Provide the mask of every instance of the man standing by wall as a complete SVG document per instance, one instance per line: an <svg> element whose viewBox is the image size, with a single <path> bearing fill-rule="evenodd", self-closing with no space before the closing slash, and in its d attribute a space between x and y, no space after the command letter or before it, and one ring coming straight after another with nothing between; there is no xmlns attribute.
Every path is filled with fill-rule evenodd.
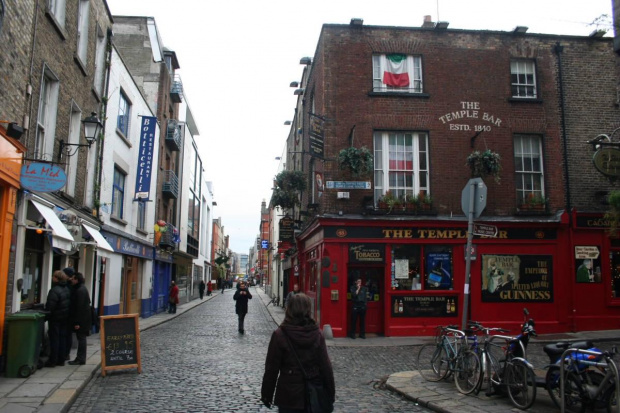
<svg viewBox="0 0 620 413"><path fill-rule="evenodd" d="M360 330L359 337L365 340L365 320L367 296L367 289L364 285L363 287L361 278L358 278L355 285L351 287L352 313L350 331L349 336L351 339L355 339L355 334L357 326L357 321L359 318L360 324Z"/></svg>

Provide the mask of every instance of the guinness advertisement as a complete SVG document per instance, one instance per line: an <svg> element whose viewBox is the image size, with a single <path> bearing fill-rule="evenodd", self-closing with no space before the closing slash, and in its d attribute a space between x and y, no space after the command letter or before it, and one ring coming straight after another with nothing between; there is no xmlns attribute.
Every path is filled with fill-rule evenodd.
<svg viewBox="0 0 620 413"><path fill-rule="evenodd" d="M553 257L549 255L482 255L482 302L553 302Z"/></svg>
<svg viewBox="0 0 620 413"><path fill-rule="evenodd" d="M349 264L374 263L385 263L385 245L381 244L349 244Z"/></svg>

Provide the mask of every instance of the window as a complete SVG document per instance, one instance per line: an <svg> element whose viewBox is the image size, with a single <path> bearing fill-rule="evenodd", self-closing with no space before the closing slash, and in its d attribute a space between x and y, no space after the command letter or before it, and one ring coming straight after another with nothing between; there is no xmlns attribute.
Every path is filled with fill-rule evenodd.
<svg viewBox="0 0 620 413"><path fill-rule="evenodd" d="M534 61L520 60L513 60L511 63L511 83L512 97L517 98L536 98L537 96L536 86L535 65Z"/></svg>
<svg viewBox="0 0 620 413"><path fill-rule="evenodd" d="M141 230L145 230L146 218L146 202L141 201L137 201L137 218L136 227Z"/></svg>
<svg viewBox="0 0 620 413"><path fill-rule="evenodd" d="M515 172L517 197L518 204L523 204L532 199L543 200L545 195L544 189L542 149L542 141L540 136L530 135L516 135L514 141Z"/></svg>
<svg viewBox="0 0 620 413"><path fill-rule="evenodd" d="M429 194L429 174L427 133L418 132L374 132L374 174L375 202L389 190L397 199L406 195L416 195L421 192L425 194Z"/></svg>
<svg viewBox="0 0 620 413"><path fill-rule="evenodd" d="M66 0L48 0L48 11L55 19L58 24L63 28L65 24L65 18Z"/></svg>
<svg viewBox="0 0 620 413"><path fill-rule="evenodd" d="M200 233L200 217L201 209L200 198L201 200L202 165L201 160L198 155L197 148L193 145L192 159L188 159L189 169L189 190L188 213L188 235L199 241Z"/></svg>
<svg viewBox="0 0 620 413"><path fill-rule="evenodd" d="M103 96L103 85L105 70L106 48L106 39L103 30L98 26L97 32L95 58L94 81L94 88L99 96Z"/></svg>
<svg viewBox="0 0 620 413"><path fill-rule="evenodd" d="M79 147L68 146L63 150L64 154L65 170L67 178L64 191L71 196L75 196L75 188L77 176L78 155ZM79 144L81 128L81 123L82 113L75 103L72 103L68 140L68 144L72 145Z"/></svg>
<svg viewBox="0 0 620 413"><path fill-rule="evenodd" d="M37 117L37 130L36 128L34 155L35 158L52 158L57 110L57 106L59 85L58 78L46 67L43 74L41 84L38 110Z"/></svg>
<svg viewBox="0 0 620 413"><path fill-rule="evenodd" d="M89 18L89 8L90 0L79 0L79 7L77 29L77 56L84 65L87 61L88 38Z"/></svg>
<svg viewBox="0 0 620 413"><path fill-rule="evenodd" d="M421 57L401 54L383 54L379 55L373 55L373 92L394 92L423 93L422 68Z"/></svg>
<svg viewBox="0 0 620 413"><path fill-rule="evenodd" d="M117 122L117 128L127 139L129 135L129 119L131 106L129 101L125 94L121 90L120 97L119 108Z"/></svg>
<svg viewBox="0 0 620 413"><path fill-rule="evenodd" d="M121 219L123 218L124 196L125 179L126 177L124 173L119 168L115 167L114 172L113 183L112 206L112 210L111 214L117 218Z"/></svg>
<svg viewBox="0 0 620 413"><path fill-rule="evenodd" d="M391 252L392 260L392 288L395 290L453 290L453 260L451 247L439 245L420 245L404 244L402 245L394 245Z"/></svg>

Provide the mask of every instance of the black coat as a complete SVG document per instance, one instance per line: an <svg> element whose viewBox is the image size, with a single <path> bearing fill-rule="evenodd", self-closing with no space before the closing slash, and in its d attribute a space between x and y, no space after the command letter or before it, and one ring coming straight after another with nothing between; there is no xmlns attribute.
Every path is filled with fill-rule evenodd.
<svg viewBox="0 0 620 413"><path fill-rule="evenodd" d="M70 311L70 292L65 283L54 283L47 296L45 308L49 313L48 319L54 322L68 322Z"/></svg>
<svg viewBox="0 0 620 413"><path fill-rule="evenodd" d="M320 377L332 401L335 401L335 384L332 366L329 357L325 340L318 326L299 326L283 325L273 332L268 348L261 391L261 400L272 403L281 408L304 409L304 376L282 330L284 328L309 378Z"/></svg>
<svg viewBox="0 0 620 413"><path fill-rule="evenodd" d="M236 310L236 314L247 314L248 310L248 300L253 298L252 297L251 293L246 289L243 290L237 289L233 297L236 302L235 306ZM247 293L245 294L241 294L241 290Z"/></svg>
<svg viewBox="0 0 620 413"><path fill-rule="evenodd" d="M84 284L78 284L73 287L71 298L71 304L70 321L71 331L77 331L88 334L90 331L92 326L91 313L91 304L88 291ZM80 325L79 330L74 329L74 325Z"/></svg>

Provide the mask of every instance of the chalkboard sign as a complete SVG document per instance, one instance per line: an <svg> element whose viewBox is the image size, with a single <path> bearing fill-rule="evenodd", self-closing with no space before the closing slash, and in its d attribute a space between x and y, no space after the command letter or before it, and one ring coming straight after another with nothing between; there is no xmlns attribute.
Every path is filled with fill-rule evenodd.
<svg viewBox="0 0 620 413"><path fill-rule="evenodd" d="M102 376L105 376L108 370L135 368L141 373L140 349L140 343L138 314L106 316L100 317L101 323L100 335L101 341L101 362Z"/></svg>

